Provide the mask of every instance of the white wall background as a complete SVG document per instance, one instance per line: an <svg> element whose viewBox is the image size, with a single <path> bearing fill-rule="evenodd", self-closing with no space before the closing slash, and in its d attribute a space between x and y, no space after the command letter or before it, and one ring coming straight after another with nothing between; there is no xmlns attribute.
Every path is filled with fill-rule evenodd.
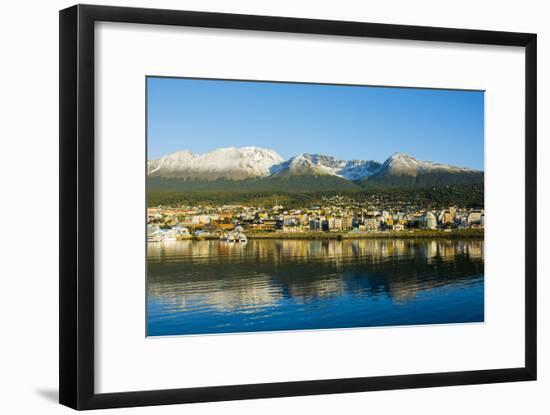
<svg viewBox="0 0 550 415"><path fill-rule="evenodd" d="M3 3L1 31L0 98L2 160L0 216L2 227L0 314L2 333L0 360L1 411L5 413L69 413L69 409L59 406L57 400L58 195L58 10L74 3L67 1L53 0L46 2L31 1ZM126 413L179 413L183 410L191 414L239 413L365 413L396 413L400 412L429 414L498 413L502 414L547 413L550 408L549 387L550 365L544 351L549 339L548 330L541 329L550 312L549 302L541 300L547 285L544 280L548 264L542 262L550 233L549 222L541 213L549 208L548 192L543 192L550 169L543 165L542 157L547 154L550 145L541 138L547 133L545 103L550 91L543 72L547 66L550 50L548 20L549 11L542 1L505 2L464 0L457 2L395 0L391 2L313 1L280 0L276 1L233 0L229 3L222 0L156 1L112 1L108 4L118 5L243 13L453 27L534 32L539 34L539 247L539 381L535 382L293 398L119 410Z"/></svg>

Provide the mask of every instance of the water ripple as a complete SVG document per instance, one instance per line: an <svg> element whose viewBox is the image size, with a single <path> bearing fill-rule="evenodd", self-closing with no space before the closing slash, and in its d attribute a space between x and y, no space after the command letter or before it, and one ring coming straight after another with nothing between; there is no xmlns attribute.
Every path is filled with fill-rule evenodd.
<svg viewBox="0 0 550 415"><path fill-rule="evenodd" d="M148 251L147 311L149 335L213 333L271 330L310 329L390 325L469 322L484 321L484 265L482 240L435 240L431 241L360 239L339 241L317 240L311 241L289 240L252 240L247 244L237 246L217 241L184 241L167 244L149 244Z"/></svg>

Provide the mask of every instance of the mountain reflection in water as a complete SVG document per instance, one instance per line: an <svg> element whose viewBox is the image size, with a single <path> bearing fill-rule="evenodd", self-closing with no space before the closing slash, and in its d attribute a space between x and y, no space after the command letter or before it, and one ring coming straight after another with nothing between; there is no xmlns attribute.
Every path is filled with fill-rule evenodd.
<svg viewBox="0 0 550 415"><path fill-rule="evenodd" d="M356 239L352 240L250 240L245 246L216 241L180 241L169 243L149 243L148 248L147 313L147 332L148 336L332 328L361 327L414 324L477 322L484 321L484 273L483 240Z"/></svg>

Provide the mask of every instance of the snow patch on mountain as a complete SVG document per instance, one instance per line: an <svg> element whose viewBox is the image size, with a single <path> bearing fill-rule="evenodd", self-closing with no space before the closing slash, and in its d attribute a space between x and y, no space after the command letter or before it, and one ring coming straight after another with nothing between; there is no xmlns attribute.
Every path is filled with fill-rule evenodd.
<svg viewBox="0 0 550 415"><path fill-rule="evenodd" d="M352 180L360 180L370 176L376 172L380 166L380 163L372 160L367 161L357 160L352 160L347 162L345 167L338 171L338 175L347 179Z"/></svg>

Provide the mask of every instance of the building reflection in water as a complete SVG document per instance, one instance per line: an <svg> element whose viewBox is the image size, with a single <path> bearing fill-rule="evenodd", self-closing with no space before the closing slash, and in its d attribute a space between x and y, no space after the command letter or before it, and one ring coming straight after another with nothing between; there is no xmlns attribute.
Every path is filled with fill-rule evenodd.
<svg viewBox="0 0 550 415"><path fill-rule="evenodd" d="M151 243L148 247L148 302L161 305L166 313L199 313L205 310L222 313L256 313L263 308L283 307L285 300L291 299L294 304L310 304L319 299L335 299L384 296L396 304L409 302L421 293L442 287L464 284L483 277L483 240L471 239L463 240L363 239L335 240L251 240L245 245L233 244L216 241L179 241L171 243Z"/></svg>

